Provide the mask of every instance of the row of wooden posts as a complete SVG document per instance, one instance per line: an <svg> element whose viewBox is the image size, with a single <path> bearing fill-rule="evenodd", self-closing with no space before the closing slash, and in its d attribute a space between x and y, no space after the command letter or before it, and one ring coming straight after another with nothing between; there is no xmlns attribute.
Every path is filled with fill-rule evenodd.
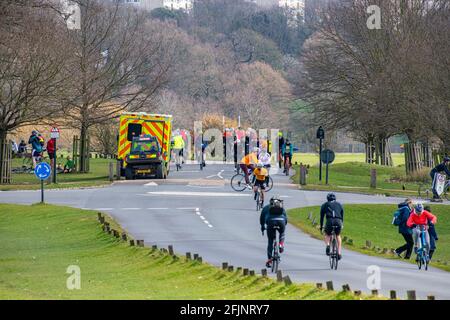
<svg viewBox="0 0 450 320"><path fill-rule="evenodd" d="M128 242L130 246L144 247L144 240L136 240L132 239L124 232L121 233L116 230L111 228L110 223L106 221L105 217L99 211L98 216L98 220L102 225L105 232L114 236L114 237ZM278 269L276 276L277 282L282 283L288 286L294 284L288 275L283 276L282 271ZM251 270L247 268L237 267L236 272L240 273L244 276L256 276L255 270ZM203 261L201 256L196 253L186 252L186 260L193 260L202 263ZM160 248L160 252L167 253L175 259L179 258L175 254L173 246L169 244L168 248ZM230 272L235 272L234 267L227 262L222 262L222 270ZM416 300L416 292L413 290L407 292L407 300ZM334 286L332 281L325 282L326 290L330 291L334 291ZM341 289L345 292L351 292L350 286L348 284L344 284ZM392 290L390 292L390 299L397 299L397 295L396 291ZM267 278L269 273L265 267L261 272L262 277ZM359 289L353 292L355 296L361 296L362 293ZM323 283L316 283L316 289L323 289ZM379 296L378 290L372 290L372 296ZM427 300L435 300L435 296L428 296ZM157 245L152 245L152 250L154 251L158 249Z"/></svg>

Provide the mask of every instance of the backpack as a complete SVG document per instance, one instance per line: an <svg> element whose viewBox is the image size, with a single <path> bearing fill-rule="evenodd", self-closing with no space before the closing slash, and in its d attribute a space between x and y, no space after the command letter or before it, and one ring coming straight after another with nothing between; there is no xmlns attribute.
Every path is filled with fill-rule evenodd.
<svg viewBox="0 0 450 320"><path fill-rule="evenodd" d="M397 226L399 226L401 223L401 214L400 210L396 210L393 215L392 225Z"/></svg>

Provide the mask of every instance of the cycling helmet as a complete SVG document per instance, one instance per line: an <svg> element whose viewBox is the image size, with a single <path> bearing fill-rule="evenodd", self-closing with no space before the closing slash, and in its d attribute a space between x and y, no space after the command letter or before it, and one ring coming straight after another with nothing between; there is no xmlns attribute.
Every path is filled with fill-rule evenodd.
<svg viewBox="0 0 450 320"><path fill-rule="evenodd" d="M328 194L327 195L327 201L335 201L336 199L336 195L334 193L330 193Z"/></svg>
<svg viewBox="0 0 450 320"><path fill-rule="evenodd" d="M270 205L273 206L278 207L282 207L282 202L281 198L277 195L273 196L270 200Z"/></svg>
<svg viewBox="0 0 450 320"><path fill-rule="evenodd" d="M419 203L417 204L416 204L414 208L415 208L416 213L422 213L424 209L423 204Z"/></svg>
<svg viewBox="0 0 450 320"><path fill-rule="evenodd" d="M258 162L257 164L257 168L263 168L263 163L262 162Z"/></svg>

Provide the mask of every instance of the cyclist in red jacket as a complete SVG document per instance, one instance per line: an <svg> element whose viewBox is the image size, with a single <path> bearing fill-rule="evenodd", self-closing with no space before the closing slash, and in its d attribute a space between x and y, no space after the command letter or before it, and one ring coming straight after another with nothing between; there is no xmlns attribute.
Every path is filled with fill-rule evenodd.
<svg viewBox="0 0 450 320"><path fill-rule="evenodd" d="M427 251L429 252L430 248L430 237L428 231L428 221L430 221L433 225L436 224L437 220L436 216L425 210L424 211L423 205L419 203L414 208L411 214L408 219L407 224L408 227L413 228L414 250L416 254L417 252L418 244L420 240L419 239L421 232L420 227L424 227L425 232L426 242Z"/></svg>

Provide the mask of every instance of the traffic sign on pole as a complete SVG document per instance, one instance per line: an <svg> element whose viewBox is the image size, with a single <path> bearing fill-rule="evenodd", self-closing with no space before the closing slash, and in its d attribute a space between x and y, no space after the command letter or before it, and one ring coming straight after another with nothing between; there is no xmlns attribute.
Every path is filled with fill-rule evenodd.
<svg viewBox="0 0 450 320"><path fill-rule="evenodd" d="M60 132L58 128L57 127L53 127L51 130L51 138L54 139L59 139L60 137Z"/></svg>
<svg viewBox="0 0 450 320"><path fill-rule="evenodd" d="M36 167L34 172L35 172L36 177L41 181L41 203L44 203L44 180L47 180L51 175L52 171L51 166L44 162L40 162Z"/></svg>

